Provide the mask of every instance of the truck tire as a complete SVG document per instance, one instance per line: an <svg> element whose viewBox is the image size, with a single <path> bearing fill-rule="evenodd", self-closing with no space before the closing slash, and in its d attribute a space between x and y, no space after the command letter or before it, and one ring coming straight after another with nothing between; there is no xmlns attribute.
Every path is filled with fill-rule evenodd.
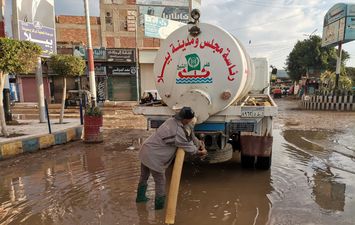
<svg viewBox="0 0 355 225"><path fill-rule="evenodd" d="M254 168L255 160L255 156L251 156L245 155L241 153L241 163L243 168Z"/></svg>
<svg viewBox="0 0 355 225"><path fill-rule="evenodd" d="M255 165L257 169L265 170L269 170L271 166L271 163L272 159L271 155L268 157L257 157L256 165Z"/></svg>

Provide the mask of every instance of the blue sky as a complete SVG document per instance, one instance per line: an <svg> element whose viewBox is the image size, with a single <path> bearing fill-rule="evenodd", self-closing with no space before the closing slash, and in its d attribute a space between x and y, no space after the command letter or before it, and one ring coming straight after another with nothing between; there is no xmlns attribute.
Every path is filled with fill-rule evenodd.
<svg viewBox="0 0 355 225"><path fill-rule="evenodd" d="M337 0L225 0L221 1L211 0L202 0L202 14L201 21L218 25L230 32L240 40L245 46L251 57L267 57L270 63L280 68L284 67L286 57L290 52L297 41L304 39L313 32L318 35L322 35L322 29L324 14L335 4L340 2ZM55 0L56 15L83 15L84 11L83 6L83 0ZM343 45L344 49L349 52L351 58L346 65L355 67L355 41ZM90 4L90 13L95 16L99 16L99 0L89 0ZM344 3L355 3L355 0L343 0ZM10 2L10 0L5 1Z"/></svg>

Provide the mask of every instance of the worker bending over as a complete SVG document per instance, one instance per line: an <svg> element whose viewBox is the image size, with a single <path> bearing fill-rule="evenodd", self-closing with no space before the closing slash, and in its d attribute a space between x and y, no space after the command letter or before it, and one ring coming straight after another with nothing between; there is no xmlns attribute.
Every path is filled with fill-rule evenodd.
<svg viewBox="0 0 355 225"><path fill-rule="evenodd" d="M187 153L204 157L207 153L204 144L196 138L191 128L194 117L194 113L190 107L183 107L174 117L167 120L144 142L139 153L139 157L141 161L141 174L138 186L137 193L136 202L146 202L149 200L146 196L147 184L148 179L151 173L155 183L155 210L163 209L165 204L166 193L165 189L166 183L165 170L169 167L175 156L177 148L182 148Z"/></svg>

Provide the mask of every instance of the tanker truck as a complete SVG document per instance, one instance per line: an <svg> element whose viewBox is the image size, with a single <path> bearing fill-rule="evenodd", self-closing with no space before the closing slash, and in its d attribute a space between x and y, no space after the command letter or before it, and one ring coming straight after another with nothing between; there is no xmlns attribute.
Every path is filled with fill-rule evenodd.
<svg viewBox="0 0 355 225"><path fill-rule="evenodd" d="M257 58L251 59L242 45L235 37L220 27L211 24L201 23L197 20L174 31L163 41L155 59L154 70L155 85L164 105L139 105L133 109L133 113L146 116L148 129L158 128L164 121L173 115L184 106L190 106L194 111L198 122L194 127L196 136L204 141L208 154L206 161L210 163L224 162L232 159L234 153L240 153L242 167L254 167L267 170L271 167L273 117L277 115L277 106L269 94L269 80L268 63L266 58Z"/></svg>

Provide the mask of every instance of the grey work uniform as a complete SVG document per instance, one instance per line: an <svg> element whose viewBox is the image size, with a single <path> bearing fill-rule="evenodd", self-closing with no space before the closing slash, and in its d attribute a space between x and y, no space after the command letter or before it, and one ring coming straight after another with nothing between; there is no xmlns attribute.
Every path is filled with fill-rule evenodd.
<svg viewBox="0 0 355 225"><path fill-rule="evenodd" d="M176 153L177 148L183 148L185 152L192 154L197 154L199 146L194 135L189 135L185 129L181 121L174 118L170 118L163 123L157 130L153 135L152 135L144 142L139 154L140 159L142 163L141 166L141 172L140 183L146 185L149 177L150 173L152 173L155 183L156 189L156 196L165 196L165 170L170 164L174 158Z"/></svg>

